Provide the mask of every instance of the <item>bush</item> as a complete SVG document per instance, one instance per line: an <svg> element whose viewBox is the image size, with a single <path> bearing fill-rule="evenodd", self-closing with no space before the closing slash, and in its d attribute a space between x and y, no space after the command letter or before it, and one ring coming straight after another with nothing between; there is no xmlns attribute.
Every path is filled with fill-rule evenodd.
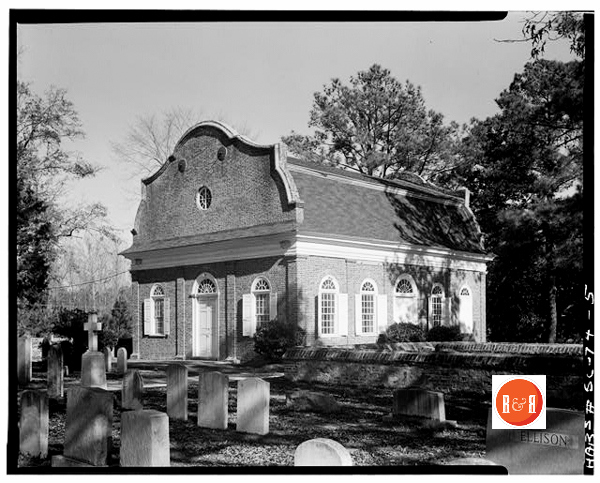
<svg viewBox="0 0 600 483"><path fill-rule="evenodd" d="M463 336L460 331L460 326L436 326L431 329L427 332L426 337L428 341L435 341L439 342L448 341L463 341Z"/></svg>
<svg viewBox="0 0 600 483"><path fill-rule="evenodd" d="M421 342L425 340L424 333L421 327L418 325L410 323L405 323L402 322L398 323L394 323L387 328L385 333L380 335L377 343L380 344L385 343L408 342Z"/></svg>
<svg viewBox="0 0 600 483"><path fill-rule="evenodd" d="M302 345L304 341L305 331L298 326L281 321L273 320L258 327L254 337L254 348L256 352L272 360L280 360L287 349L295 346Z"/></svg>

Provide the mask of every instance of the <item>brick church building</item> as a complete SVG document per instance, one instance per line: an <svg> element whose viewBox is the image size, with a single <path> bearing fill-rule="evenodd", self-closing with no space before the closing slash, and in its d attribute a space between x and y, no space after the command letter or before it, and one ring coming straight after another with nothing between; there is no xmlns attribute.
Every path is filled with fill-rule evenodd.
<svg viewBox="0 0 600 483"><path fill-rule="evenodd" d="M196 125L184 134L170 157L157 172L142 181L142 198L135 221L132 246L122 253L131 260L134 308L133 358L145 359L182 359L247 360L253 356L253 335L259 325L275 318L298 324L307 331L307 344L340 345L373 343L388 324L398 321L420 324L425 330L438 325L460 325L462 332L472 333L476 341L486 340L485 304L486 266L491 257L485 254L478 225L468 205L468 192L457 193L438 188L411 174L392 182L287 156L284 144L258 145L219 122L207 121Z"/></svg>

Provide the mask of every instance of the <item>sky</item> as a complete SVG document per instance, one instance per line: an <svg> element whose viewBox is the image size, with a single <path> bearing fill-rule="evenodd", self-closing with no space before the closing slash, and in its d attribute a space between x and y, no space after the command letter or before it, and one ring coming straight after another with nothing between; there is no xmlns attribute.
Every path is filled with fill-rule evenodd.
<svg viewBox="0 0 600 483"><path fill-rule="evenodd" d="M497 112L494 100L530 58L530 43L497 41L520 39L524 12L511 12L505 20L497 22L449 23L352 22L326 23L315 21L293 23L271 22L149 24L76 24L20 25L17 30L17 45L23 49L18 66L19 78L31 83L33 90L40 94L51 86L65 88L81 119L86 137L67 146L103 169L95 178L71 184L67 203L78 204L99 201L107 207L110 221L128 246L139 199L141 173L133 178L111 149L111 143L121 141L139 116L161 113L175 107L189 107L204 113L205 120L219 116L232 125L246 127L256 142L270 145L292 131L309 134L308 124L313 95L336 77L347 83L350 77L376 63L390 70L395 78L421 86L427 107L443 114L446 121L468 122L473 117L482 119ZM573 58L565 41L548 45L545 58L566 61Z"/></svg>

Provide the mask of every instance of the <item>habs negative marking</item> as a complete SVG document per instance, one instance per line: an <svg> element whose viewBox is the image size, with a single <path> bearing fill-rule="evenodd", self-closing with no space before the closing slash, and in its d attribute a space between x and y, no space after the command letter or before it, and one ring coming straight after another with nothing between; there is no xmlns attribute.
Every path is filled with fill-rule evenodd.
<svg viewBox="0 0 600 483"><path fill-rule="evenodd" d="M510 436L512 441L529 444L533 444L557 447L571 449L578 449L579 445L576 437L568 434L554 433L541 431L527 430L522 430L520 431L511 431Z"/></svg>

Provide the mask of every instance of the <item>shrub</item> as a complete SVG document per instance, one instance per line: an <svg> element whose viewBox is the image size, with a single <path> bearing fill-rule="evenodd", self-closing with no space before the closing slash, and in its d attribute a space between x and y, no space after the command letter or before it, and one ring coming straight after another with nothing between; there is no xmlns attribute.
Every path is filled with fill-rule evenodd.
<svg viewBox="0 0 600 483"><path fill-rule="evenodd" d="M419 325L401 322L399 323L395 323L389 326L384 334L381 334L377 342L380 344L384 343L407 342L421 342L425 340L423 330Z"/></svg>
<svg viewBox="0 0 600 483"><path fill-rule="evenodd" d="M258 327L254 336L254 344L256 352L272 360L280 360L287 349L295 346L302 345L304 341L305 331L301 328L295 325L283 321L273 320Z"/></svg>
<svg viewBox="0 0 600 483"><path fill-rule="evenodd" d="M440 342L445 341L463 341L463 336L460 331L460 326L436 326L431 329L427 332L426 337L428 341L436 341Z"/></svg>

